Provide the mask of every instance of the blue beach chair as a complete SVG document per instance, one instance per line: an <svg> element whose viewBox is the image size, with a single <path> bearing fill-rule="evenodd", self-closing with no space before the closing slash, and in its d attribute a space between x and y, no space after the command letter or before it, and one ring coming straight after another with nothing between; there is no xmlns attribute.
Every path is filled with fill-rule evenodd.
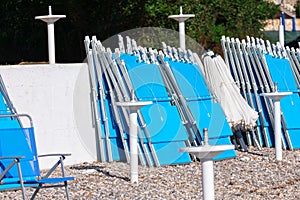
<svg viewBox="0 0 300 200"><path fill-rule="evenodd" d="M27 117L30 121L30 128L4 128L0 127L0 191L9 190L16 190L21 189L23 199L26 199L26 193L25 188L29 187L36 188L30 199L34 199L41 188L60 187L65 187L66 197L69 200L69 194L67 185L67 181L74 180L74 177L66 177L63 160L71 154L53 154L38 156L37 153L33 124L30 115L6 114L8 115L0 115L0 119L7 118L13 121L21 117ZM59 159L44 176L41 175L38 161L38 157L44 157L46 156L57 156ZM60 166L62 175L61 177L50 177L55 170Z"/></svg>

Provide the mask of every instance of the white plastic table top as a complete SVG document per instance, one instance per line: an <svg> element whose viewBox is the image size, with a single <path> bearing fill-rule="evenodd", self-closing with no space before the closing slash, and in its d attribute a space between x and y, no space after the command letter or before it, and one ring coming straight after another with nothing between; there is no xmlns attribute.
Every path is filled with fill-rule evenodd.
<svg viewBox="0 0 300 200"><path fill-rule="evenodd" d="M261 96L269 97L270 98L275 100L279 100L284 97L288 95L292 95L292 92L273 92L271 93L262 93Z"/></svg>
<svg viewBox="0 0 300 200"><path fill-rule="evenodd" d="M184 21L188 19L188 18L195 17L195 15L193 14L181 14L177 15L171 15L167 17L170 18L174 19L178 21Z"/></svg>
<svg viewBox="0 0 300 200"><path fill-rule="evenodd" d="M187 152L195 156L201 160L202 159L212 159L224 151L234 149L234 145L204 145L202 146L192 147L180 148L179 151L182 152Z"/></svg>
<svg viewBox="0 0 300 200"><path fill-rule="evenodd" d="M126 107L131 110L136 110L144 106L149 105L154 103L151 101L129 101L127 102L117 102L116 104L117 106Z"/></svg>
<svg viewBox="0 0 300 200"><path fill-rule="evenodd" d="M61 18L66 18L66 15L46 15L42 16L36 16L35 19L38 19L48 23L49 22L55 22Z"/></svg>

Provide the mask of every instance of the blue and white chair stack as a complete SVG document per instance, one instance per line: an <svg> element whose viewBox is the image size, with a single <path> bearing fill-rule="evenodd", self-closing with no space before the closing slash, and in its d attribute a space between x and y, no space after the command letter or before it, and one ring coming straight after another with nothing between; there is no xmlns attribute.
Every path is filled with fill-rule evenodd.
<svg viewBox="0 0 300 200"><path fill-rule="evenodd" d="M99 119L97 124L98 130L101 161L129 160L128 127L129 127L128 114L126 110L116 106L116 102L129 101L133 99L140 101L153 101L152 105L144 107L138 111L139 130L138 128L139 156L139 163L150 166L157 166L173 164L188 163L194 160L186 153L179 152L177 149L188 146L200 146L203 142L202 128L208 128L210 144L231 144L232 131L220 106L208 90L194 53L190 51L184 51L163 44L163 50L159 51L155 49L138 46L134 40L127 37L126 48L122 36L119 35L119 47L112 52L110 48L106 49L96 37L85 37L85 43L92 86L95 119ZM235 151L231 150L219 155L215 160L236 157Z"/></svg>
<svg viewBox="0 0 300 200"><path fill-rule="evenodd" d="M236 38L229 38L224 36L221 41L226 62L242 95L247 101L251 107L259 113L259 118L257 121L257 134L260 139L260 144L267 147L274 146L274 140L273 103L268 99L259 94L264 93L275 92L276 89L275 82L279 92L292 92L293 94L282 99L281 102L281 117L283 148L287 149L300 148L300 121L296 118L297 113L300 109L300 98L299 100L300 78L299 49L295 50L294 48L282 47L279 43L275 44L270 44L270 42L258 38L248 37L241 42Z"/></svg>

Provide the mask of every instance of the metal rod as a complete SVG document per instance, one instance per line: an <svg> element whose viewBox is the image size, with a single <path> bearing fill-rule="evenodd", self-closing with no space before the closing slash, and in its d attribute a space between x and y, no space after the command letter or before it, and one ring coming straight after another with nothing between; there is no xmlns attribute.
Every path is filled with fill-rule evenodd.
<svg viewBox="0 0 300 200"><path fill-rule="evenodd" d="M52 9L50 5L49 8L49 15L43 16L36 16L35 19L39 19L47 23L48 37L48 48L49 64L55 64L55 47L54 30L54 23L61 18L65 18L67 16L63 15L52 15Z"/></svg>
<svg viewBox="0 0 300 200"><path fill-rule="evenodd" d="M241 69L243 72L245 79L246 86L248 98L249 101L248 102L253 109L255 110L256 108L254 104L254 102L251 90L252 88L250 83L249 76L247 70L246 64L250 64L249 63L248 61L245 61L244 56L241 49L241 45L239 39L236 39L235 46L236 46L237 56L240 61L241 65ZM258 125L250 130L252 134L254 144L259 148L257 149L261 149L261 145L260 140L257 139L257 137L259 138L260 131L258 127ZM258 135L256 135L256 133L254 132L257 132ZM251 67L250 65L249 67ZM255 131L254 130L255 128Z"/></svg>
<svg viewBox="0 0 300 200"><path fill-rule="evenodd" d="M120 101L123 101L130 100L130 99L128 91L130 91L126 89L122 79L116 65L117 65L113 59L112 61L112 54L110 53L106 53L106 59L107 59L109 64L109 68L107 68L108 73L110 78L111 79L114 86L117 94L118 94L118 98L116 98ZM146 161L149 166L152 166L152 163L149 156L148 151L145 145L143 137L140 132L139 130L138 133L138 138L139 138L142 150L144 153ZM136 99L134 92L134 90L131 90L131 96L131 98ZM141 163L144 164L145 164L145 162L143 158ZM140 156L142 155L141 153Z"/></svg>
<svg viewBox="0 0 300 200"><path fill-rule="evenodd" d="M215 199L214 190L214 173L213 164L213 160L209 159L203 159L201 160L202 172L202 180L203 196L203 200L213 200Z"/></svg>
<svg viewBox="0 0 300 200"><path fill-rule="evenodd" d="M229 68L232 69L233 76L235 81L238 88L241 89L241 85L239 81L239 77L238 77L236 69L234 60L230 46L230 40L227 36L226 41L224 44L227 49L228 54L229 56L228 55L230 65L227 67L231 67Z"/></svg>
<svg viewBox="0 0 300 200"><path fill-rule="evenodd" d="M192 113L186 103L186 99L183 96L181 91L171 70L169 64L164 62L162 52L160 52L159 59L160 57L160 62L159 67L163 70L161 70L167 80L168 80L169 86L172 94L175 98L177 102L179 107L181 107L181 111L182 110L186 120L187 120L189 127L192 131L197 140L196 142L200 145L202 140L198 126L194 118Z"/></svg>
<svg viewBox="0 0 300 200"><path fill-rule="evenodd" d="M124 134L125 132L121 123L120 117L119 116L118 109L116 105L116 97L119 98L120 98L119 94L115 95L114 90L114 88L111 82L112 81L109 76L108 73L107 69L109 68L108 64L103 51L98 47L97 52L98 50L99 60L101 65L102 72L106 81L106 83L108 87L108 92L110 97L111 103L112 113L115 119L115 120L120 132L122 144L123 144L124 152L126 161L129 162L129 153L127 145L127 142L125 141ZM109 138L107 138L107 141L109 141Z"/></svg>
<svg viewBox="0 0 300 200"><path fill-rule="evenodd" d="M108 113L107 108L105 104L105 97L103 93L104 93L103 82L102 84L103 72L101 66L103 61L100 59L99 58L99 54L98 50L100 49L99 47L99 43L97 46L97 42L95 36L92 40L92 45L93 59L95 62L95 71L97 76L98 86L99 102L100 104L101 114L104 125L105 139L106 147L107 153L106 151L108 161L110 162L113 160L112 155L112 153L110 141L110 130L108 122L107 111Z"/></svg>
<svg viewBox="0 0 300 200"><path fill-rule="evenodd" d="M259 83L261 91L264 92L270 91L266 83L266 78L265 78L263 73L260 73L262 70L260 66L260 63L255 51L253 51L253 46L249 43L248 42L247 48L247 52L252 64L252 67ZM270 101L264 97L262 97L267 109L267 112L270 117L272 125L272 112L270 106ZM267 132L263 132L265 133L264 136L263 134L266 147L270 147L270 145L268 137L266 133Z"/></svg>
<svg viewBox="0 0 300 200"><path fill-rule="evenodd" d="M259 46L256 48L257 50L258 59L260 59L262 64L262 68L264 71L263 73L266 77L268 81L268 83L265 83L269 85L268 88L270 89L271 87L271 90L264 91L267 92L275 91L275 89L268 66L266 61L265 56L263 56ZM286 124L285 125L285 120L283 115L281 115L281 123L283 123L283 133L282 133L285 137L287 141L287 145L289 149L293 149L292 142L291 144L290 139ZM274 108L274 107L270 99L269 100L269 105L272 111ZM283 136L282 138L283 148L286 149L286 145ZM271 122L273 127L275 126L275 122L273 121L274 115L273 115L273 119L270 115L271 119ZM278 49L279 51L279 46Z"/></svg>
<svg viewBox="0 0 300 200"><path fill-rule="evenodd" d="M273 100L274 106L274 120L275 124L274 126L275 144L275 152L276 160L282 161L282 143L281 124L281 113L280 102L281 98L285 97L285 96L293 94L290 92L277 92L277 91L272 93L268 93L262 94L268 98Z"/></svg>
<svg viewBox="0 0 300 200"><path fill-rule="evenodd" d="M137 119L137 115L136 111L131 111L130 114L130 125L129 129L130 139L130 177L131 183L137 183L138 185L138 153L137 134L137 126L138 128Z"/></svg>
<svg viewBox="0 0 300 200"><path fill-rule="evenodd" d="M150 150L152 156L155 164L155 166L159 167L160 165L156 152L152 143L151 136L149 132L148 128L146 124L143 116L140 110L137 111L138 116L138 120L139 120L141 124L141 128L142 128L146 136ZM121 71L125 86L125 89L127 89L127 93L131 92L130 91L134 91L134 89L131 81L127 70L126 70L125 66L120 59L120 54L116 53L116 60L118 64L120 71ZM133 92L134 98L136 99L135 93Z"/></svg>
<svg viewBox="0 0 300 200"><path fill-rule="evenodd" d="M258 89L256 81L254 76L254 72L251 70L254 68L253 65L255 65L255 61L254 63L251 53L252 54L247 47L246 44L245 40L243 40L242 43L242 50L247 66L248 71L250 76L250 82L252 86L253 91L256 105L259 116L261 126L260 127L261 133L264 138L266 138L267 132L267 128L265 124L265 118L263 114L260 98L258 94ZM262 144L262 139L259 134L259 139L261 146ZM268 140L264 142L266 143L266 146L268 146ZM258 78L258 83L260 83L260 78Z"/></svg>
<svg viewBox="0 0 300 200"><path fill-rule="evenodd" d="M98 136L99 150L100 161L103 162L105 161L104 150L104 146L102 140L102 134L100 122L100 118L98 109L97 96L97 91L95 86L93 82L95 81L95 77L91 77L91 73L92 74L94 74L92 67L93 68L92 64L90 64L92 59L92 54L90 51L87 57L89 65L90 77L92 88L91 94L92 96L92 103L94 119L95 122L94 123ZM95 75L92 75L93 76Z"/></svg>
<svg viewBox="0 0 300 200"><path fill-rule="evenodd" d="M180 48L184 50L185 50L185 22L187 19L196 16L193 14L183 14L182 10L182 6L180 6L180 14L178 15L172 15L168 17L171 18L179 22L179 34Z"/></svg>

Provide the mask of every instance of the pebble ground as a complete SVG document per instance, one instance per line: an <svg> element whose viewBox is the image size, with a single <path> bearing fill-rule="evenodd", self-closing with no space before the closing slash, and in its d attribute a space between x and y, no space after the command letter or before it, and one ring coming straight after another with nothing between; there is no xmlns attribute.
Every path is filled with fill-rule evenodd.
<svg viewBox="0 0 300 200"><path fill-rule="evenodd" d="M75 177L74 181L69 182L69 188L71 199L85 200L86 199L99 199L103 200L108 199L120 200L165 199L179 199L202 199L202 178L201 163L195 162L188 164L165 166L155 168L151 168L144 166L139 166L139 185L131 184L129 180L129 172L130 168L129 164L120 162L104 163L95 162L91 163L83 163L71 166L66 166L67 174ZM264 148L259 151L254 147L250 147L248 152L243 152L237 151L237 158L219 161L214 162L215 184L215 199L224 200L242 200L259 199L266 200L271 199L296 200L300 200L300 150L288 151L283 151L283 160L280 162L275 160L275 152L274 148ZM51 188L47 189L42 189L35 199L65 199L65 194L63 188ZM7 191L5 192L0 192L0 199L21 199L21 191ZM33 190L27 187L26 193L29 198Z"/></svg>

